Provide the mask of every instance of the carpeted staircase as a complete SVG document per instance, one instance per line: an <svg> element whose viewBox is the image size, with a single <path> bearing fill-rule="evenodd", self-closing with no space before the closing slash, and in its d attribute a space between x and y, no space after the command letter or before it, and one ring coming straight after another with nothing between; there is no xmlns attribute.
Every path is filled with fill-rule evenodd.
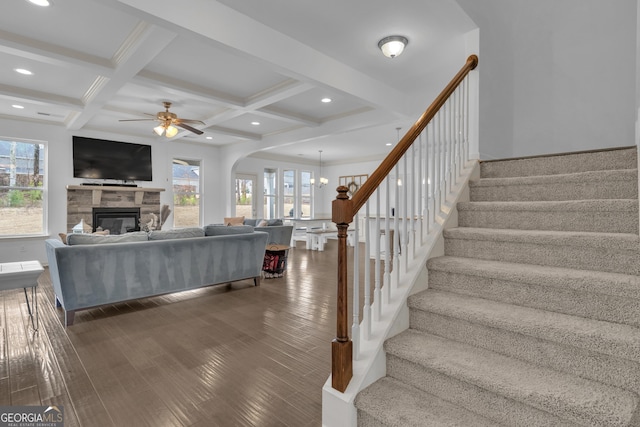
<svg viewBox="0 0 640 427"><path fill-rule="evenodd" d="M458 203L459 227L445 230L445 256L428 260L429 289L409 298L410 329L386 341L387 375L361 392L356 399L359 426L640 426L640 251L638 201L637 153L635 148L611 150L481 163L481 179L470 182L470 202Z"/></svg>

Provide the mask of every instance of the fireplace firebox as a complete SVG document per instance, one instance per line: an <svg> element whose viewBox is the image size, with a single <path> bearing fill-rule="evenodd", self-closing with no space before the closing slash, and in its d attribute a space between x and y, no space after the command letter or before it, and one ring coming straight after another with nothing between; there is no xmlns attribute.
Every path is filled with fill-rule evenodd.
<svg viewBox="0 0 640 427"><path fill-rule="evenodd" d="M140 230L139 224L140 216L140 208L105 207L92 208L93 224L93 230L94 232L100 229L105 230L109 230L110 234L123 234L129 232Z"/></svg>

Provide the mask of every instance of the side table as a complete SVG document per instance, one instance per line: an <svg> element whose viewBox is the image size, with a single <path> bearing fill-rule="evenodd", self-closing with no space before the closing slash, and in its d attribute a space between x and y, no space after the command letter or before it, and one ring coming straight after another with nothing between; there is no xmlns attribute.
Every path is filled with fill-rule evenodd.
<svg viewBox="0 0 640 427"><path fill-rule="evenodd" d="M37 296L37 279L44 270L39 261L25 261L19 262L0 263L0 290L6 290L23 288L27 305L28 311L34 331L37 331L39 326ZM31 287L31 305L29 302L27 291L27 287Z"/></svg>

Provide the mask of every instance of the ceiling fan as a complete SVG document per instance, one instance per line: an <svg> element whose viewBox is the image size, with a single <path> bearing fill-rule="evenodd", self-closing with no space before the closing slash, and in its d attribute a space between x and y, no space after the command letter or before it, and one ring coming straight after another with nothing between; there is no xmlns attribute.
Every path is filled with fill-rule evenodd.
<svg viewBox="0 0 640 427"><path fill-rule="evenodd" d="M148 119L129 119L119 120L120 122L135 121L156 121L160 123L159 125L153 128L154 132L160 136L164 133L167 138L175 136L178 132L177 126L187 130L201 136L204 132L189 125L186 123L191 123L193 124L198 123L204 125L204 121L189 119L185 119L179 118L176 114L169 111L172 102L165 101L163 102L165 110L154 114L144 113L144 114L156 117Z"/></svg>

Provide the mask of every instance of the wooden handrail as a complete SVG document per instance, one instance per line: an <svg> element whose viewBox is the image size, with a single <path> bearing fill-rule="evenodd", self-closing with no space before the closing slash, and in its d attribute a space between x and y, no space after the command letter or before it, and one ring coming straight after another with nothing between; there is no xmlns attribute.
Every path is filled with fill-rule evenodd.
<svg viewBox="0 0 640 427"><path fill-rule="evenodd" d="M353 345L348 333L348 308L347 245L347 230L354 217L355 213L359 211L403 156L468 74L477 67L478 59L477 55L470 55L465 64L433 102L354 195L352 199L347 196L348 188L344 186L337 187L338 195L332 203L332 221L336 224L338 231L338 269L336 338L332 342L332 387L341 392L345 391L352 377L353 369L352 351Z"/></svg>
<svg viewBox="0 0 640 427"><path fill-rule="evenodd" d="M353 213L359 211L360 209L391 171L420 134L471 70L476 69L478 62L478 57L475 55L470 55L465 64L418 120L414 124L396 146L358 190L354 195L352 199Z"/></svg>

